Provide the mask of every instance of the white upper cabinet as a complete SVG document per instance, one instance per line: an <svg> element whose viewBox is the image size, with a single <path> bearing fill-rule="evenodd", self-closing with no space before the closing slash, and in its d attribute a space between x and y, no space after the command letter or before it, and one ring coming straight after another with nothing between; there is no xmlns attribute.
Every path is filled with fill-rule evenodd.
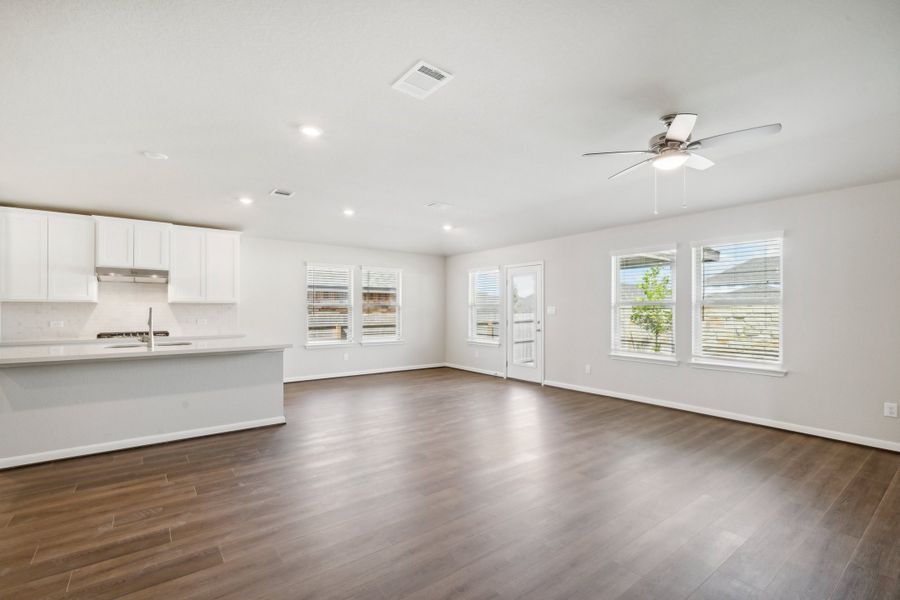
<svg viewBox="0 0 900 600"><path fill-rule="evenodd" d="M48 221L48 301L74 301L97 302L97 280L94 263L95 221L90 217L61 214L50 214Z"/></svg>
<svg viewBox="0 0 900 600"><path fill-rule="evenodd" d="M103 217L95 217L96 223L96 267L123 268L133 268L134 256L134 246L133 242L134 230L134 222L126 219Z"/></svg>
<svg viewBox="0 0 900 600"><path fill-rule="evenodd" d="M170 249L170 233L172 228L171 224L143 221L135 221L133 237L133 256L134 268L160 270L167 270L170 265L169 257Z"/></svg>
<svg viewBox="0 0 900 600"><path fill-rule="evenodd" d="M171 234L171 254L168 289L169 302L204 302L206 298L205 261L205 230L193 227L173 226Z"/></svg>
<svg viewBox="0 0 900 600"><path fill-rule="evenodd" d="M0 209L0 301L46 301L48 286L48 214L44 212L13 209Z"/></svg>
<svg viewBox="0 0 900 600"><path fill-rule="evenodd" d="M169 281L169 303L238 303L240 279L240 232L229 231L180 226L173 226L172 234Z"/></svg>
<svg viewBox="0 0 900 600"><path fill-rule="evenodd" d="M225 303L234 303L238 301L239 297L240 265L240 233L231 231L210 230L206 231L206 297L208 302Z"/></svg>
<svg viewBox="0 0 900 600"><path fill-rule="evenodd" d="M94 220L90 217L21 209L0 209L0 300L34 302L54 301L77 302L97 302L97 284L94 269Z"/></svg>
<svg viewBox="0 0 900 600"><path fill-rule="evenodd" d="M169 266L170 233L172 226L166 223L107 217L96 217L96 259L98 267L137 269L168 270Z"/></svg>

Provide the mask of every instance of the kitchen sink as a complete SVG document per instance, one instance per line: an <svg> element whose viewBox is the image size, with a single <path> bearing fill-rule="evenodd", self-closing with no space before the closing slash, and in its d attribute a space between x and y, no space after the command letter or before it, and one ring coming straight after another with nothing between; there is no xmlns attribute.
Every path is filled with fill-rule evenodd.
<svg viewBox="0 0 900 600"><path fill-rule="evenodd" d="M121 344L115 344L104 347L107 348L116 349L119 348L128 348L147 347L147 343L123 343ZM186 341L181 341L179 342L158 342L154 345L158 347L167 346L185 346L192 345L192 342Z"/></svg>

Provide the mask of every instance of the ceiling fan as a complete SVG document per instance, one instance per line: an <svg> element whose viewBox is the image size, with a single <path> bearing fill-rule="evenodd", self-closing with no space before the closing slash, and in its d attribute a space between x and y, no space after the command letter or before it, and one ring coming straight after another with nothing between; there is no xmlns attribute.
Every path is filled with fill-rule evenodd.
<svg viewBox="0 0 900 600"><path fill-rule="evenodd" d="M671 170L683 166L698 170L704 170L716 164L707 158L694 152L694 150L712 148L727 142L760 135L776 134L781 131L782 125L778 123L754 127L730 132L691 141L691 135L698 116L689 112L664 115L661 120L666 126L667 130L652 137L649 142L649 150L616 151L587 153L582 156L648 154L652 156L610 176L609 179L615 179L651 162L656 169Z"/></svg>

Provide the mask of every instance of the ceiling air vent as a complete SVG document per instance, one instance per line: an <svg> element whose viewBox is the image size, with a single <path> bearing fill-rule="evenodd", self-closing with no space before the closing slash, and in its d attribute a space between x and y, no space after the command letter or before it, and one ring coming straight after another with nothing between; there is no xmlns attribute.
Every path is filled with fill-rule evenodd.
<svg viewBox="0 0 900 600"><path fill-rule="evenodd" d="M403 92L419 99L423 99L452 79L453 75L423 61L419 61L416 65L404 74L392 85L393 89Z"/></svg>
<svg viewBox="0 0 900 600"><path fill-rule="evenodd" d="M287 198L293 196L294 192L285 189L275 188L270 193L270 195L278 197L283 197Z"/></svg>

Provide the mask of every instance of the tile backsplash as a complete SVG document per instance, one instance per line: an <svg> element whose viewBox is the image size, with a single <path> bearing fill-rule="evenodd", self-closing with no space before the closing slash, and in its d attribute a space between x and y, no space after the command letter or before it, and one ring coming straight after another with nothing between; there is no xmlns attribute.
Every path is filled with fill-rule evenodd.
<svg viewBox="0 0 900 600"><path fill-rule="evenodd" d="M148 308L153 306L155 330L167 330L174 336L231 334L238 332L238 307L234 304L169 304L167 298L167 286L160 284L99 282L98 303L3 303L0 307L0 340L5 341L95 337L100 331L134 331L146 329Z"/></svg>

